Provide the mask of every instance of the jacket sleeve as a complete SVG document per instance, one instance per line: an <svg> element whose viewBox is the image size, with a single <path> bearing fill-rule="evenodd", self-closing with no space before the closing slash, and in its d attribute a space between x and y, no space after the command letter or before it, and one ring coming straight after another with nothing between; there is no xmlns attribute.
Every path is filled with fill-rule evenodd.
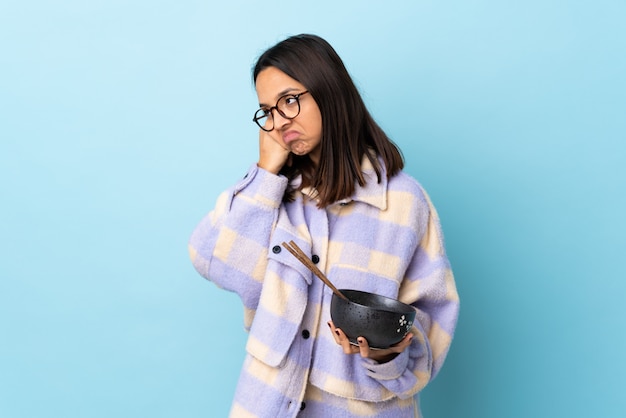
<svg viewBox="0 0 626 418"><path fill-rule="evenodd" d="M409 348L388 363L379 364L366 358L363 363L368 375L376 380L388 390L403 399L410 397L422 390L436 375L442 366L452 340L459 312L459 299L450 265L445 251L442 233L437 213L427 195L422 191L428 209L420 233L420 239L409 264L399 291L398 299L415 307L417 314L412 330L414 337Z"/></svg>
<svg viewBox="0 0 626 418"><path fill-rule="evenodd" d="M264 274L267 266L267 254L270 237L278 216L278 210L287 186L287 179L283 176L275 175L259 168L254 164L241 182L219 196L215 207L199 224L193 232L188 245L190 257L194 267L202 276L212 281L218 286L238 294L243 301L245 312L244 319L246 329L249 329L260 296Z"/></svg>

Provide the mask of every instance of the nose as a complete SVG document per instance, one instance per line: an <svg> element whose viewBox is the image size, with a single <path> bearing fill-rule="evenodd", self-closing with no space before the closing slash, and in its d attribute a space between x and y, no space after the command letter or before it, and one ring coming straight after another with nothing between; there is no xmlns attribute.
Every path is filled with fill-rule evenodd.
<svg viewBox="0 0 626 418"><path fill-rule="evenodd" d="M272 116L274 127L274 129L281 129L285 126L289 124L291 121L291 119L286 118L280 114L281 113L276 110L278 109L273 109L272 112Z"/></svg>

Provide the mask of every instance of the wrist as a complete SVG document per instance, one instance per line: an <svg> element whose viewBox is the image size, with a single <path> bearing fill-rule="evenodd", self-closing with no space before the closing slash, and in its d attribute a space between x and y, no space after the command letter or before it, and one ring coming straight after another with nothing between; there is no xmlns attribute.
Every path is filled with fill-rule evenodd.
<svg viewBox="0 0 626 418"><path fill-rule="evenodd" d="M269 164L265 162L261 161L260 161L256 163L258 167L266 171L276 175L279 173L282 166L277 167L276 165Z"/></svg>

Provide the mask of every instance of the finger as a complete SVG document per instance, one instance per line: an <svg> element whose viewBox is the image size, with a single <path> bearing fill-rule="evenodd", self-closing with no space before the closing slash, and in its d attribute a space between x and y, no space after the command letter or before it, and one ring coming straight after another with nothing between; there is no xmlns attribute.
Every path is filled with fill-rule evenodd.
<svg viewBox="0 0 626 418"><path fill-rule="evenodd" d="M342 347L344 353L349 354L355 354L359 352L359 347L355 346L351 344L349 339L345 333L339 328L336 328L332 321L328 321L328 325L334 338L336 343Z"/></svg>
<svg viewBox="0 0 626 418"><path fill-rule="evenodd" d="M340 329L335 327L333 322L329 320L328 324L331 330L333 336L336 342L343 347L345 352L345 344L347 341L349 345L349 341L344 332Z"/></svg>
<svg viewBox="0 0 626 418"><path fill-rule="evenodd" d="M352 344L347 336L340 328L336 328L336 331L339 336L341 345L345 354L354 354L359 353L359 347Z"/></svg>
<svg viewBox="0 0 626 418"><path fill-rule="evenodd" d="M410 347L413 338L413 334L412 333L408 333L398 345L401 346L401 351L404 351L409 345Z"/></svg>
<svg viewBox="0 0 626 418"><path fill-rule="evenodd" d="M413 336L413 334L409 333L397 344L389 348L395 353L399 353L403 352L406 348L410 346Z"/></svg>
<svg viewBox="0 0 626 418"><path fill-rule="evenodd" d="M336 327L335 332L339 337L340 344L342 347L345 354L353 354L354 352L353 347L350 343L350 342L348 338L342 330Z"/></svg>
<svg viewBox="0 0 626 418"><path fill-rule="evenodd" d="M338 345L341 345L340 336L332 321L330 321L327 323L330 329L332 335L335 341Z"/></svg>
<svg viewBox="0 0 626 418"><path fill-rule="evenodd" d="M361 356L365 358L369 358L370 356L370 349L369 345L367 341L364 337L359 337L358 336L357 341L359 345L359 351Z"/></svg>
<svg viewBox="0 0 626 418"><path fill-rule="evenodd" d="M282 149L288 152L288 148L285 143L281 140L277 138L269 132L268 132L261 130L259 132L259 139L262 145L265 144L270 144L274 146L278 146Z"/></svg>

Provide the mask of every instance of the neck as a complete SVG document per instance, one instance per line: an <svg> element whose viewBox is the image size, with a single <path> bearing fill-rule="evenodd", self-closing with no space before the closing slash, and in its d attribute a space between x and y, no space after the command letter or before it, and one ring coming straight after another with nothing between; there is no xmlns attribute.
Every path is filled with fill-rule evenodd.
<svg viewBox="0 0 626 418"><path fill-rule="evenodd" d="M319 164L321 153L321 149L318 145L316 148L311 151L308 155L312 163L313 167L313 168L317 168Z"/></svg>

